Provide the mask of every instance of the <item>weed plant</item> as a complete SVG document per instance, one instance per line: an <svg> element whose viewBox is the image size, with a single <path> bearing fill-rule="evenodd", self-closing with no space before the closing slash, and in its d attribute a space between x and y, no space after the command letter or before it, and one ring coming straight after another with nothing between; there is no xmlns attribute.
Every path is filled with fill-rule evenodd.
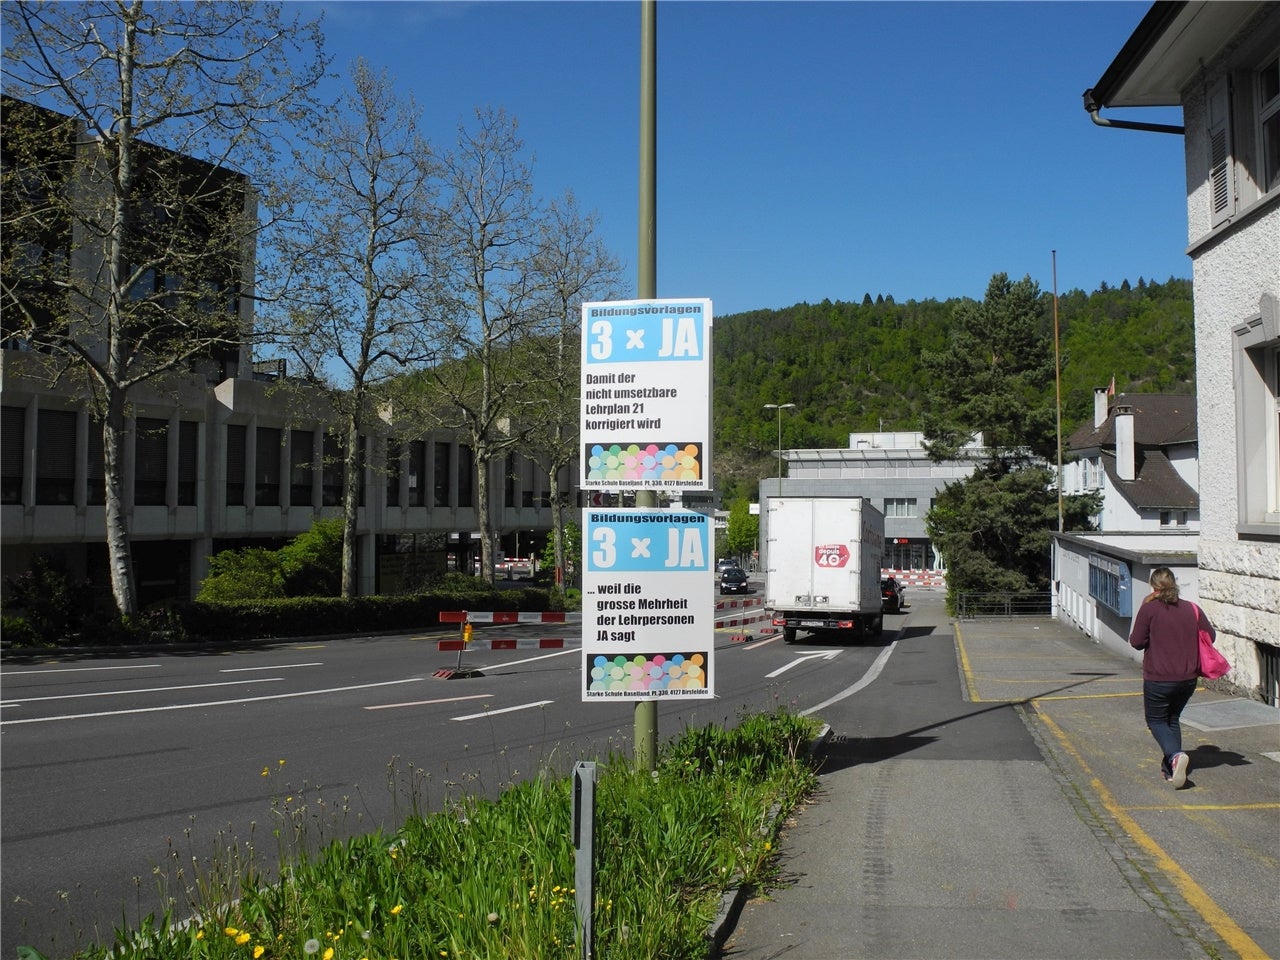
<svg viewBox="0 0 1280 960"><path fill-rule="evenodd" d="M307 835L316 818L297 797L280 798L272 807L280 865L268 874L237 844L227 844L226 855L198 876L176 872L181 884L163 917L148 916L132 929L117 929L114 947L76 955L127 960L356 960L420 960L546 960L578 957L570 779L549 772L506 789L495 802L466 796L451 800L441 812L423 813L416 798L400 830L320 843ZM781 710L744 717L733 729L716 726L688 730L662 749L656 773L636 772L626 758L611 756L597 766L594 955L601 960L705 958L709 948L707 933L725 890L744 884L763 889L776 880L773 844L783 818L813 792L817 780L805 749L816 732L816 722ZM35 951L23 950L27 960L44 960ZM180 919L179 904L196 919Z"/></svg>

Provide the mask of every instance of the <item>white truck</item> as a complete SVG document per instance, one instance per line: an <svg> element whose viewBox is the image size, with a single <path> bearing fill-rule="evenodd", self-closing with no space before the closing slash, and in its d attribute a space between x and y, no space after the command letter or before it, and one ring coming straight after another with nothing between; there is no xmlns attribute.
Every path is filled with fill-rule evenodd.
<svg viewBox="0 0 1280 960"><path fill-rule="evenodd" d="M884 516L866 498L843 496L786 496L767 499L766 533L766 607L772 610L773 626L781 627L785 643L794 642L798 630L833 634L849 641L882 634L883 626L880 574L884 547Z"/></svg>

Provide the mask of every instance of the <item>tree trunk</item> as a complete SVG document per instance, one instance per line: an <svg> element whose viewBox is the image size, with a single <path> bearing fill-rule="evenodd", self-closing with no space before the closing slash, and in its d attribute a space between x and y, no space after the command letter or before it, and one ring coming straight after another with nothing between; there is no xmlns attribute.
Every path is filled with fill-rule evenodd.
<svg viewBox="0 0 1280 960"><path fill-rule="evenodd" d="M127 515L128 508L124 501L124 444L125 430L124 397L121 391L110 391L107 412L103 425L106 540L110 581L117 609L121 616L134 616L137 612L137 601Z"/></svg>
<svg viewBox="0 0 1280 960"><path fill-rule="evenodd" d="M351 599L357 596L356 546L360 482L359 469L359 419L354 414L347 418L343 473L344 481L341 597Z"/></svg>

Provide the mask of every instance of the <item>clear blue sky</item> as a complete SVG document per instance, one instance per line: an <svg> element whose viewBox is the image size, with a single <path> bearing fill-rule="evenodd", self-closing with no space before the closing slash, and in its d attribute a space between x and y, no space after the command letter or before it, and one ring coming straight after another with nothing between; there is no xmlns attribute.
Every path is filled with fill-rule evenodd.
<svg viewBox="0 0 1280 960"><path fill-rule="evenodd" d="M1052 290L1052 250L1057 249L1058 291L1153 278L1188 277L1182 137L1104 129L1091 124L1080 95L1099 78L1150 6L1146 3L701 2L664 0L658 4L658 296L712 298L717 315L810 302L891 295L897 300L981 296L994 272L1030 277ZM476 105L501 106L517 117L534 164L536 192L549 199L571 187L584 208L600 214L602 236L636 283L638 202L639 2L367 2L307 3L307 11L323 10L327 47L341 73L358 55L390 73L422 105L427 136L444 147ZM1178 113L1146 110L1136 119L1179 122Z"/></svg>

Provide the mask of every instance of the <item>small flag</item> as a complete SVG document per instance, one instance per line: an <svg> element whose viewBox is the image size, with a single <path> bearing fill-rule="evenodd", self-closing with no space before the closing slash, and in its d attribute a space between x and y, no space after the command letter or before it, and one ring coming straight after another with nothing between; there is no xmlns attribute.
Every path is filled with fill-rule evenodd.
<svg viewBox="0 0 1280 960"><path fill-rule="evenodd" d="M1116 392L1116 386L1114 374L1111 378L1107 391L1107 396L1114 396Z"/></svg>

